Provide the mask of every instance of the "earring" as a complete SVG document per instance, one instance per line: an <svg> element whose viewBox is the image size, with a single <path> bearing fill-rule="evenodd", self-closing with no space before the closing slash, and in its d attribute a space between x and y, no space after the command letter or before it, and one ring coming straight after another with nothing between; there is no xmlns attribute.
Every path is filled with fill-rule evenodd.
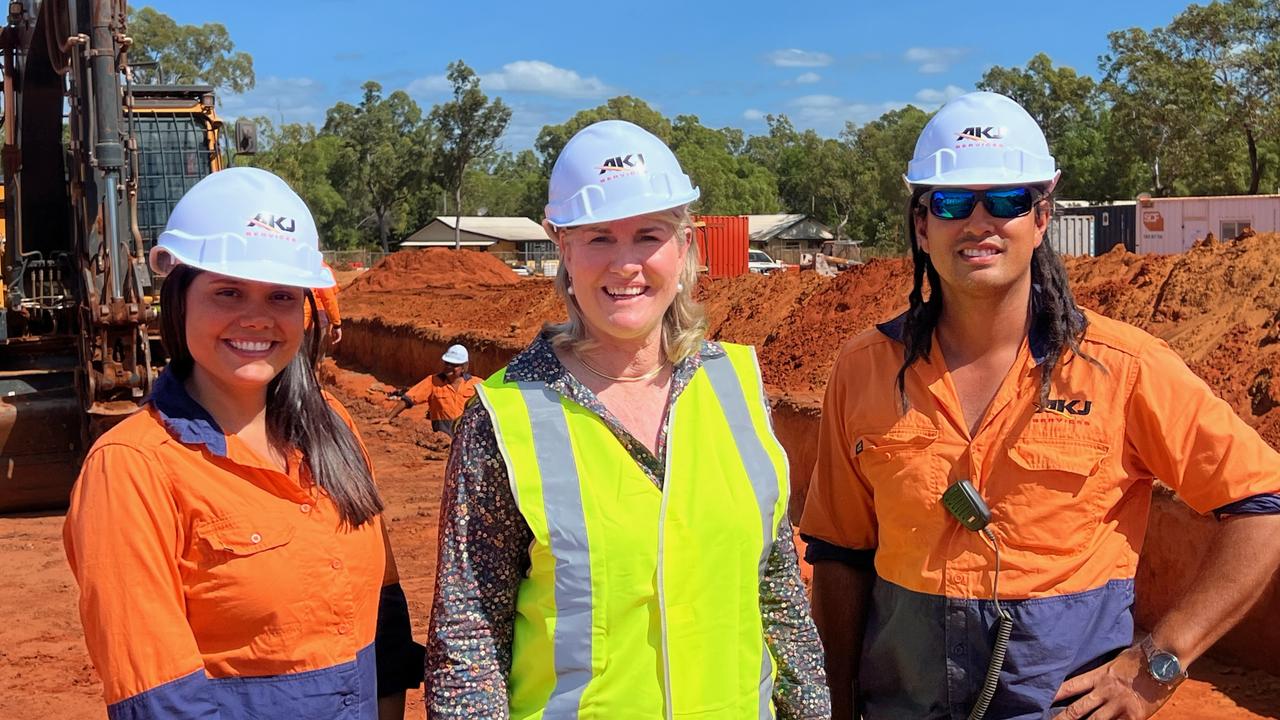
<svg viewBox="0 0 1280 720"><path fill-rule="evenodd" d="M685 290L685 286L682 282L678 282L677 285L677 290L678 292L682 292Z"/></svg>
<svg viewBox="0 0 1280 720"><path fill-rule="evenodd" d="M573 287L571 284L567 286L567 294L571 296L575 296L575 292Z"/></svg>

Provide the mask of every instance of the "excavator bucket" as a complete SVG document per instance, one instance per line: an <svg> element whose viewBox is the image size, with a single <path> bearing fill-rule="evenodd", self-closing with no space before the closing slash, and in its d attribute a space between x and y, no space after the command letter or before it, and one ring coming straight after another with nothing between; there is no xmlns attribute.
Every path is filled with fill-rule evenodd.
<svg viewBox="0 0 1280 720"><path fill-rule="evenodd" d="M77 385L78 359L73 346L53 340L22 341L12 340L4 343L3 363L0 367L0 513L4 513L64 507L78 472L85 448L85 411Z"/></svg>

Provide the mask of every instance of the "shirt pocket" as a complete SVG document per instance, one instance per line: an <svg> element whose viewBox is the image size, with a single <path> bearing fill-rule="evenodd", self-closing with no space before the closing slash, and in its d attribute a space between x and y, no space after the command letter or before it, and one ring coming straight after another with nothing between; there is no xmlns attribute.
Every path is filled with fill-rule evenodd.
<svg viewBox="0 0 1280 720"><path fill-rule="evenodd" d="M198 523L192 530L199 557L194 571L187 579L188 617L208 645L235 646L248 641L257 651L272 651L284 646L299 630L307 594L317 592L308 575L308 558L298 557L298 551L307 547L292 542L298 529L283 518L253 517L238 514Z"/></svg>
<svg viewBox="0 0 1280 720"><path fill-rule="evenodd" d="M297 530L292 524L257 521L241 516L230 516L200 523L195 527L194 534L201 548L206 564L214 564L240 557L246 557L285 546L292 540Z"/></svg>
<svg viewBox="0 0 1280 720"><path fill-rule="evenodd" d="M940 435L935 427L898 425L878 433L870 433L854 438L854 452L858 468L872 488L877 512L881 509L912 507L923 507L938 496L945 488L947 480L944 464L937 457L935 444Z"/></svg>
<svg viewBox="0 0 1280 720"><path fill-rule="evenodd" d="M1104 494L1099 470L1110 449L1103 443L1080 439L1021 438L1010 446L1007 453L1009 464L997 472L998 482L987 486L993 494L993 518L1001 528L1003 537L1010 545L1052 555L1073 555L1084 551L1091 543L1101 519Z"/></svg>

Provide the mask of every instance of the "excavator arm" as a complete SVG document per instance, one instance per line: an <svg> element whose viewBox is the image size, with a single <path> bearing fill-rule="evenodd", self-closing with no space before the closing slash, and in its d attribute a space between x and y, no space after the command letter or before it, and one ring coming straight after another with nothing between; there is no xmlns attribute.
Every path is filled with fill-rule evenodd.
<svg viewBox="0 0 1280 720"><path fill-rule="evenodd" d="M86 449L99 434L138 408L150 389L158 345L149 328L155 324L157 287L147 270L145 254L173 204L190 185L219 167L217 121L211 87L133 86L129 80L126 0L19 0L13 3L0 39L4 89L4 140L3 151L5 244L3 256L4 311L0 321L0 512L63 506Z"/></svg>

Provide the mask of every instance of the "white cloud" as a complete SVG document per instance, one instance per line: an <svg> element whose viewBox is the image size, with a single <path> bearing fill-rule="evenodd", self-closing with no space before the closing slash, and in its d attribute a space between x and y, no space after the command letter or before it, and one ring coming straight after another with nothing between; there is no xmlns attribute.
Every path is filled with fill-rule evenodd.
<svg viewBox="0 0 1280 720"><path fill-rule="evenodd" d="M800 84L813 84L819 82L822 76L814 72L806 72L795 78L795 83Z"/></svg>
<svg viewBox="0 0 1280 720"><path fill-rule="evenodd" d="M503 66L502 71L482 76L482 82L497 91L521 92L571 98L593 98L606 96L615 90L595 77L583 77L574 71L558 67L542 61L530 60L513 62Z"/></svg>
<svg viewBox="0 0 1280 720"><path fill-rule="evenodd" d="M227 118L265 116L273 123L311 123L317 125L323 124L327 108L333 103L326 96L326 89L323 84L311 78L302 77L288 78L268 76L258 78L253 89L238 95L224 95L220 97L219 113Z"/></svg>
<svg viewBox="0 0 1280 720"><path fill-rule="evenodd" d="M818 94L813 94L799 97L792 100L790 104L794 107L805 109L824 109L838 107L846 102L838 97L830 95Z"/></svg>
<svg viewBox="0 0 1280 720"><path fill-rule="evenodd" d="M498 72L480 74L481 87L487 92L521 93L562 98L603 98L618 91L595 77L584 77L572 70L561 68L540 60L521 60L506 64ZM432 94L451 90L451 86L443 74L416 79L408 85L408 92L415 95Z"/></svg>
<svg viewBox="0 0 1280 720"><path fill-rule="evenodd" d="M889 111L903 107L908 103L896 101L876 102L858 102L831 95L813 94L792 99L788 104L789 109L788 114L798 127L811 128L825 135L834 135L843 130L846 122L850 122L860 125L877 118Z"/></svg>
<svg viewBox="0 0 1280 720"><path fill-rule="evenodd" d="M763 111L752 108L744 111L742 117L746 120L755 122L761 120L765 117L765 113Z"/></svg>
<svg viewBox="0 0 1280 720"><path fill-rule="evenodd" d="M962 58L968 53L968 49L947 47L935 48L912 47L908 49L904 55L904 59L908 62L917 65L918 71L924 74L939 74L948 71L952 63Z"/></svg>
<svg viewBox="0 0 1280 720"><path fill-rule="evenodd" d="M416 79L412 81L407 85L406 90L410 95L423 95L451 91L451 86L447 79L444 75L436 75Z"/></svg>
<svg viewBox="0 0 1280 720"><path fill-rule="evenodd" d="M772 64L778 67L824 67L830 65L833 61L832 56L825 53L791 48L775 51L766 56L767 60Z"/></svg>
<svg viewBox="0 0 1280 720"><path fill-rule="evenodd" d="M969 91L955 85L947 85L943 90L928 88L922 89L916 93L915 99L923 103L930 105L940 105L964 94Z"/></svg>

